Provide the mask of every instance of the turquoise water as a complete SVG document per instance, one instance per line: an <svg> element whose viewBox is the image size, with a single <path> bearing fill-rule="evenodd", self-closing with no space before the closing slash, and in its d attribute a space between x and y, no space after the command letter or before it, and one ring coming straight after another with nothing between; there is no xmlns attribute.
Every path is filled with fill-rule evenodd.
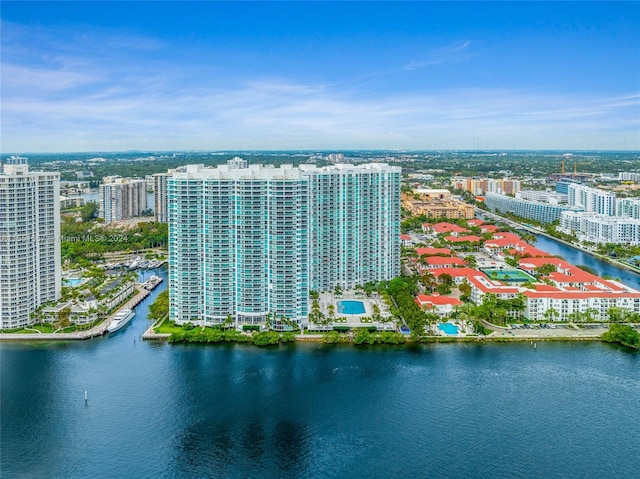
<svg viewBox="0 0 640 479"><path fill-rule="evenodd" d="M363 301L346 300L338 301L338 314L364 314L366 310Z"/></svg>
<svg viewBox="0 0 640 479"><path fill-rule="evenodd" d="M66 286L72 286L70 287L76 286L82 283L85 280L82 278L68 278L63 281L63 284Z"/></svg>
<svg viewBox="0 0 640 479"><path fill-rule="evenodd" d="M455 335L459 333L459 330L457 326L451 323L446 322L448 323L441 323L437 325L438 329L442 331L446 334Z"/></svg>

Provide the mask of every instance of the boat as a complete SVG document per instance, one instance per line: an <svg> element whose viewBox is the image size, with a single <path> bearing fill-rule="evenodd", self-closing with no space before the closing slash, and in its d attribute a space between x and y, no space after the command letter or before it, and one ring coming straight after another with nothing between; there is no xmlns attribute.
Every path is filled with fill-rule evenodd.
<svg viewBox="0 0 640 479"><path fill-rule="evenodd" d="M129 309L123 309L116 314L111 322L107 328L108 333L113 333L124 327L133 318L135 314L133 310Z"/></svg>
<svg viewBox="0 0 640 479"><path fill-rule="evenodd" d="M143 257L137 256L133 261L128 267L129 270L134 270L140 268L143 262L145 261Z"/></svg>

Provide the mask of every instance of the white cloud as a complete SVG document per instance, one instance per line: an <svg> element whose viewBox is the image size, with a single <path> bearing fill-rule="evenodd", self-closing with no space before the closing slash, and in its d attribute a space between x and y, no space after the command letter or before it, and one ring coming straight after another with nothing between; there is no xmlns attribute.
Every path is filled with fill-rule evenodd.
<svg viewBox="0 0 640 479"><path fill-rule="evenodd" d="M471 45L471 41L465 40L466 41L455 42L444 47L432 50L423 59L416 61L412 61L405 65L404 69L409 71L414 70L428 66L444 64L444 63L461 61L468 58L468 55L463 55L463 53L468 53L467 51Z"/></svg>
<svg viewBox="0 0 640 479"><path fill-rule="evenodd" d="M310 83L266 76L243 81L236 78L249 78L252 72L235 72L236 77L210 74L218 68L204 64L197 66L176 63L153 55L130 56L130 50L158 51L164 43L132 33L109 32L98 35L70 33L62 39L50 32L9 25L9 32L3 32L2 101L0 105L2 152L134 149L240 149L393 148L407 149L470 148L479 136L492 148L640 148L639 92L623 95L581 95L510 89L424 89L408 93L398 91L369 95L350 78L334 83ZM406 70L467 58L472 42L464 40L430 52L422 60L406 65ZM48 45L45 51L34 45ZM375 82L376 75L366 77Z"/></svg>

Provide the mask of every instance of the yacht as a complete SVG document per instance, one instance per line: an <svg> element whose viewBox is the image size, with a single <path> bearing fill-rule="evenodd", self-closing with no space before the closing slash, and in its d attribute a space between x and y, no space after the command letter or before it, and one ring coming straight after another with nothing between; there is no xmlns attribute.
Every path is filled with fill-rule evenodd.
<svg viewBox="0 0 640 479"><path fill-rule="evenodd" d="M111 322L107 328L108 333L113 333L117 331L126 325L132 319L135 314L133 310L129 309L123 309L116 314Z"/></svg>
<svg viewBox="0 0 640 479"><path fill-rule="evenodd" d="M145 260L144 259L144 258L139 256L135 258L132 263L128 266L129 270L134 270L140 268Z"/></svg>

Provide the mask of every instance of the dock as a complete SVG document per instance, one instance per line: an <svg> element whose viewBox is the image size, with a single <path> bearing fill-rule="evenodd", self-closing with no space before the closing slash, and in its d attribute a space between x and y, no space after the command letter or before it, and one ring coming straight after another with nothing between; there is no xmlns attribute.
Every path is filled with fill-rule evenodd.
<svg viewBox="0 0 640 479"><path fill-rule="evenodd" d="M154 283L150 290L143 286L150 282L148 281L142 284L136 284L137 293L122 305L101 323L89 329L81 331L76 331L68 333L4 333L0 332L0 341L46 341L69 340L86 340L105 335L108 327L116 314L122 309L135 309L146 297L150 295L152 290L162 282L162 278L158 278L161 280Z"/></svg>

